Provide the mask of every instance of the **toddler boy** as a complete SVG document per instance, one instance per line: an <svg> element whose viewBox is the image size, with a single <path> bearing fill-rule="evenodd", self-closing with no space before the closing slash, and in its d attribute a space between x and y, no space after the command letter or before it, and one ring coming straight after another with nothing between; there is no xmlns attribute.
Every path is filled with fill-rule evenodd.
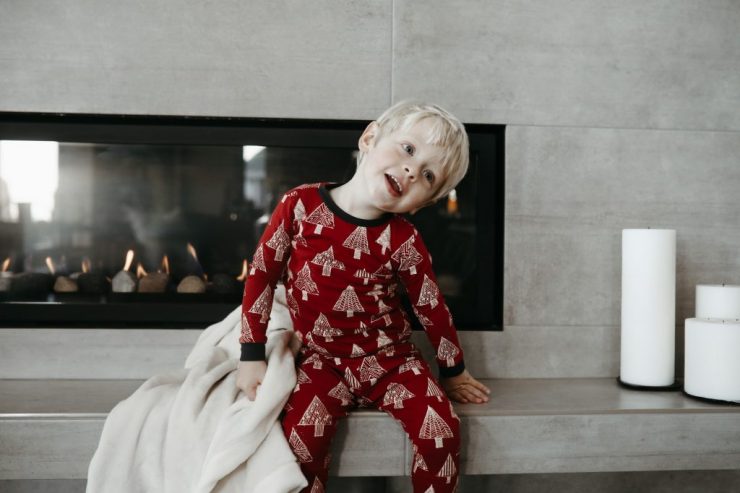
<svg viewBox="0 0 740 493"><path fill-rule="evenodd" d="M265 332L276 284L282 275L295 332L304 344L296 359L298 382L285 408L282 427L309 483L306 492L323 492L327 482L330 444L339 419L358 406L379 408L399 420L413 443L412 481L415 492L450 492L456 489L459 467L459 421L447 397L459 402L487 402L489 390L467 372L451 315L438 288L428 252L418 231L400 214L413 213L447 195L464 176L468 166L468 139L464 127L455 117L436 105L402 102L392 106L366 128L360 138L357 170L346 184L321 183L302 185L287 192L275 209L257 247L245 287L240 341L242 348L237 384L251 400L265 373ZM443 392L428 366L410 340L411 326L397 294L398 283L402 283L436 352Z"/></svg>

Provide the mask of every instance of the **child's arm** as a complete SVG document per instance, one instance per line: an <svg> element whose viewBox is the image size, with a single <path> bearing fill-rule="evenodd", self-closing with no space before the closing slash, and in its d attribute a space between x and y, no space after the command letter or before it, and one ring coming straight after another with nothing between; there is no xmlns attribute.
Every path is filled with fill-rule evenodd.
<svg viewBox="0 0 740 493"><path fill-rule="evenodd" d="M290 255L296 193L292 191L287 193L277 205L260 239L250 267L244 290L242 302L241 333L239 340L241 347L240 361L265 361L266 330L271 311L275 287L282 274Z"/></svg>
<svg viewBox="0 0 740 493"><path fill-rule="evenodd" d="M392 256L399 277L405 286L414 310L436 352L436 358L440 372L440 382L450 397L457 402L487 402L489 389L472 377L465 367L462 348L459 343L452 316L438 287L432 267L432 259L418 231L413 227L413 233L396 251Z"/></svg>

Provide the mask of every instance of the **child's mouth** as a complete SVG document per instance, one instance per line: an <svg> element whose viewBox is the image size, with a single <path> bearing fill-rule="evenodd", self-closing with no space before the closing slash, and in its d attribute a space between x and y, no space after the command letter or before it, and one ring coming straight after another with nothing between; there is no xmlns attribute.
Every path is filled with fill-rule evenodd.
<svg viewBox="0 0 740 493"><path fill-rule="evenodd" d="M401 185L395 177L386 173L385 175L387 184L390 191L392 195L399 197L401 196L403 191Z"/></svg>

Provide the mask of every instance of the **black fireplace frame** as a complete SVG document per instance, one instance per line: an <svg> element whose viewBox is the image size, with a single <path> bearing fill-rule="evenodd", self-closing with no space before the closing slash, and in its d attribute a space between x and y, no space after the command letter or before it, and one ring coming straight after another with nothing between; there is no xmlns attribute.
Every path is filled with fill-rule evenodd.
<svg viewBox="0 0 740 493"><path fill-rule="evenodd" d="M357 139L369 121L185 116L0 112L0 140L41 140L111 144L167 144L295 146L321 148L356 148ZM505 130L505 125L466 124L471 146L471 155L478 159L476 182L491 184L490 193L477 193L476 235L476 257L478 264L478 312L475 320L458 322L459 330L503 330ZM218 321L235 308L234 302L191 302L182 297L173 302L152 304L145 302L108 303L18 302L12 301L0 302L0 327L200 327Z"/></svg>

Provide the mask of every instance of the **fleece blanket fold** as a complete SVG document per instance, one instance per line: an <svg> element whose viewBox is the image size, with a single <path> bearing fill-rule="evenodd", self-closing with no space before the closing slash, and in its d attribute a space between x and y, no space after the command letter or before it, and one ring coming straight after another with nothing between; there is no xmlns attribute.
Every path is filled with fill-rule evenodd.
<svg viewBox="0 0 740 493"><path fill-rule="evenodd" d="M151 377L130 396L116 405L106 419L97 449L89 466L86 492L91 493L172 493L193 492L198 493L297 492L308 484L283 434L278 417L296 382L294 358L301 344L293 334L283 286L279 285L275 292L266 345L267 373L254 401L250 401L235 385L237 364L240 356L241 307L237 308L224 319L203 331L187 358L184 368Z"/></svg>

